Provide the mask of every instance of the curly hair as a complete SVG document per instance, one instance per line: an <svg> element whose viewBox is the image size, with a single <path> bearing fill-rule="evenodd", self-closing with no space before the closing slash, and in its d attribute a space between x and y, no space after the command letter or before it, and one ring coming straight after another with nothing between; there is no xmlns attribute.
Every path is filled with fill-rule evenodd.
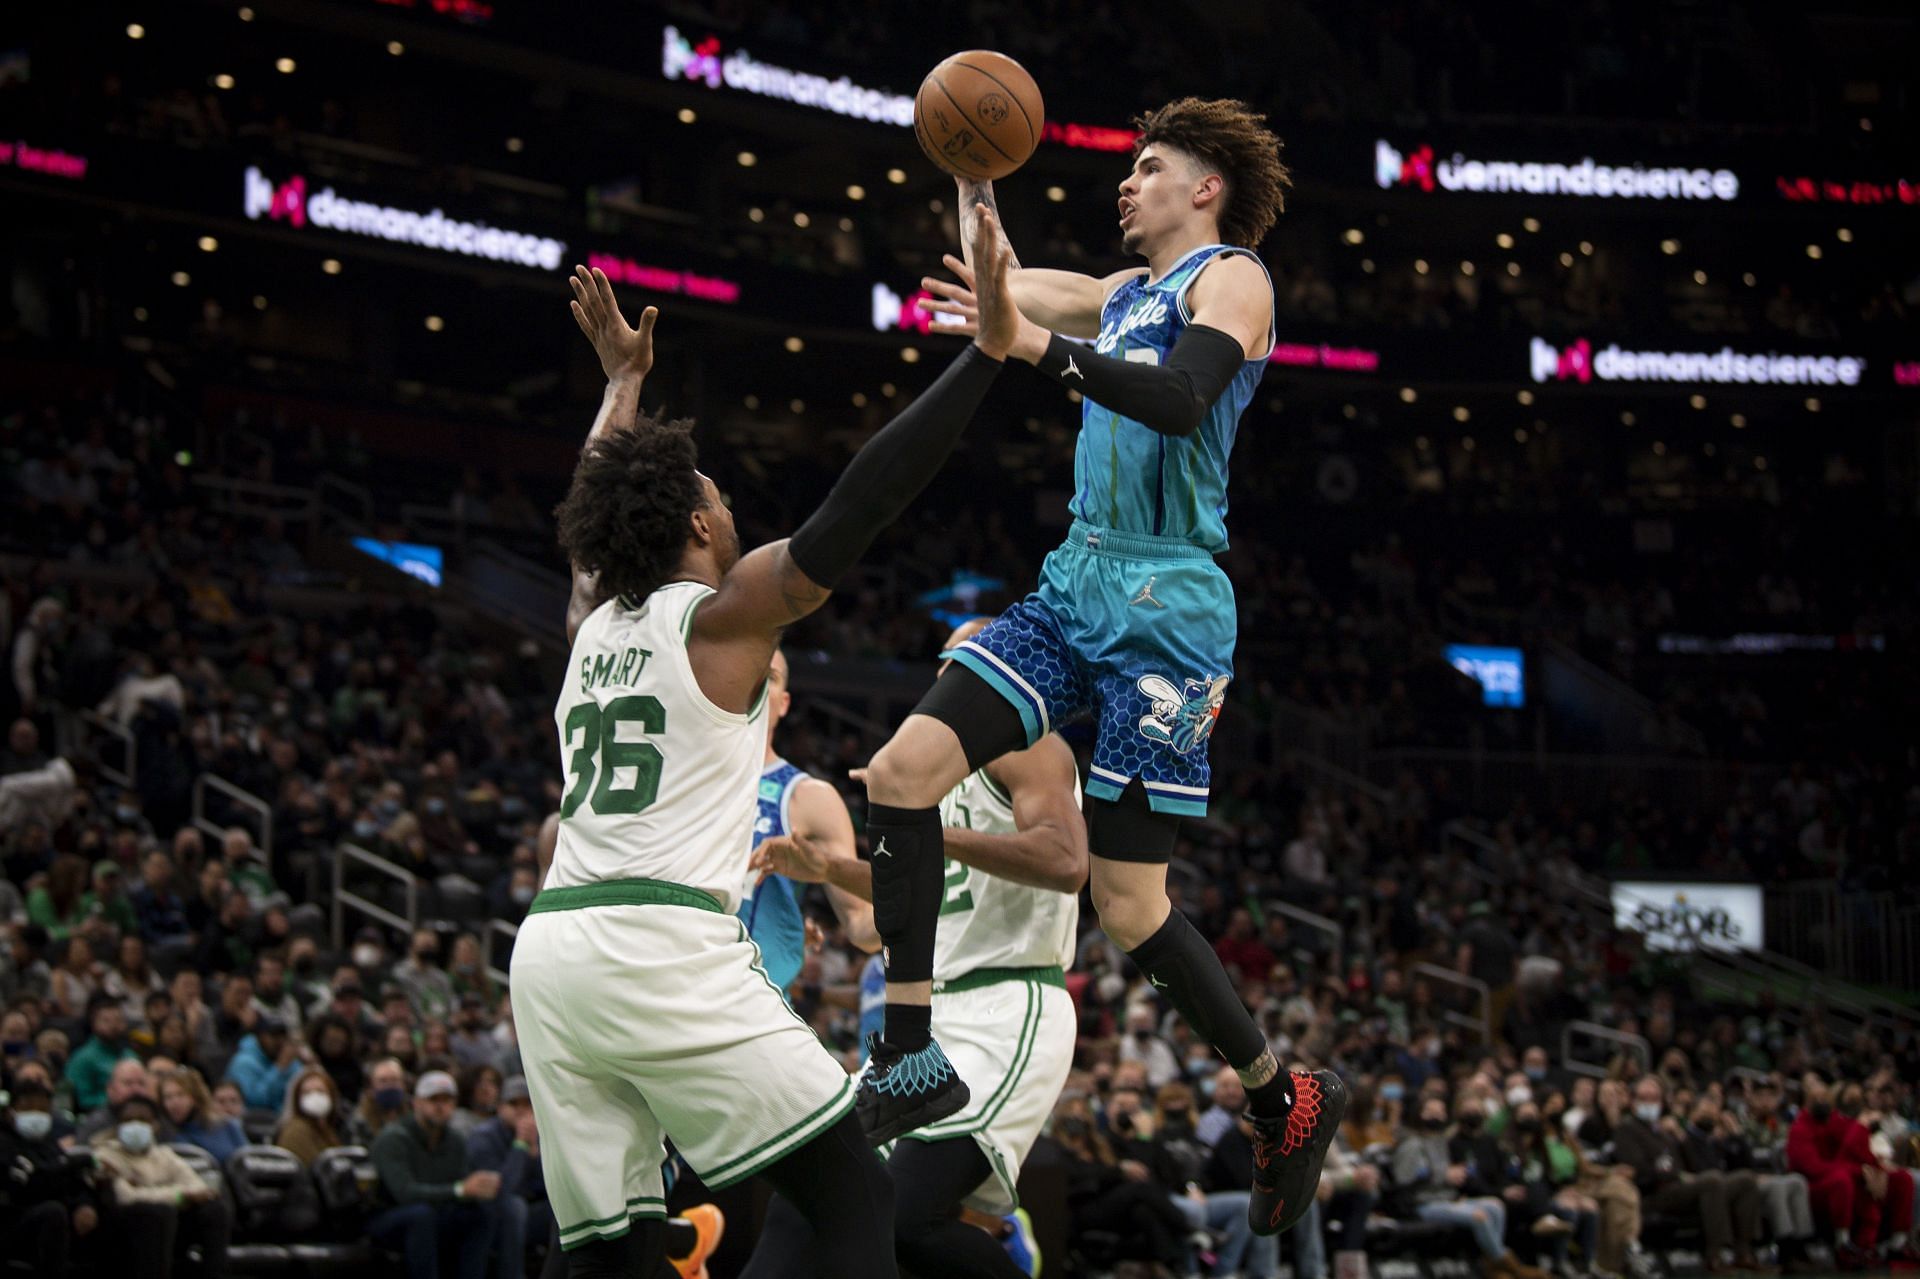
<svg viewBox="0 0 1920 1279"><path fill-rule="evenodd" d="M640 412L631 427L604 434L584 447L567 495L555 510L560 544L577 570L597 573L602 596L644 599L671 575L678 566L691 533L689 517L707 501L696 468L697 457L690 420L659 421Z"/></svg>
<svg viewBox="0 0 1920 1279"><path fill-rule="evenodd" d="M1264 118L1245 103L1234 99L1208 100L1186 96L1132 121L1139 134L1133 147L1135 160L1147 145L1165 144L1195 157L1206 168L1219 171L1225 184L1219 211L1220 232L1224 242L1250 249L1257 248L1284 208L1285 191L1292 185L1290 171L1280 158L1281 140L1265 126Z"/></svg>

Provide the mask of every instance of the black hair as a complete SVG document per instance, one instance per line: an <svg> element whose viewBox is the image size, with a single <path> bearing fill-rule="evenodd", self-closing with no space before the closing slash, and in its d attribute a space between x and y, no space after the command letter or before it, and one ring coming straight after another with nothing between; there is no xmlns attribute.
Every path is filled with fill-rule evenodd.
<svg viewBox="0 0 1920 1279"><path fill-rule="evenodd" d="M556 509L560 544L577 570L597 574L602 598L622 596L638 601L664 583L678 566L691 534L690 515L707 504L697 468L691 420L660 421L640 412L631 427L603 434L583 448L566 497Z"/></svg>

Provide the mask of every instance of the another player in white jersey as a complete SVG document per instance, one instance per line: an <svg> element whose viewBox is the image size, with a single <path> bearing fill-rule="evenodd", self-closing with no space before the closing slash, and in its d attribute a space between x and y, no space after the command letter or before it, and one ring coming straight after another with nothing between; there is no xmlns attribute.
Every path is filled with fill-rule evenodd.
<svg viewBox="0 0 1920 1279"><path fill-rule="evenodd" d="M1088 874L1087 839L1075 758L1061 737L1049 734L1025 749L994 760L959 783L941 803L946 865L935 958L932 1021L935 1038L974 1093L959 1112L899 1139L888 1158L896 1193L895 1242L901 1264L928 1279L1013 1279L1024 1274L995 1239L954 1215L961 1206L997 1220L1015 1210L1018 1170L1044 1125L1071 1068L1078 1024L1063 976L1073 957L1078 925L1078 893ZM774 838L762 844L754 862L762 871L835 886L862 897L871 894L871 864L828 854L818 845ZM745 1279L824 1274L808 1262L805 1223L792 1208L775 1199ZM964 625L947 641L947 652L985 628L985 620Z"/></svg>
<svg viewBox="0 0 1920 1279"><path fill-rule="evenodd" d="M999 370L1013 318L997 267L984 332L927 391L864 446L821 506L793 535L741 556L731 514L713 482L698 471L689 422L664 423L638 412L638 387L652 364L653 307L629 327L602 272L576 271L573 312L610 378L599 415L556 518L575 576L566 625L572 650L555 716L568 781L552 863L517 940L512 969L517 1034L546 1152L547 1188L573 1276L650 1276L660 1261L664 1211L660 1166L666 1138L711 1188L764 1174L814 1225L822 1268L855 1279L896 1275L889 1236L892 1188L851 1112L854 1090L846 1074L765 977L758 951L733 913L742 895L765 743L764 702L770 660L782 630L818 608L864 550L938 472ZM976 244L989 263L1000 259L997 231Z"/></svg>

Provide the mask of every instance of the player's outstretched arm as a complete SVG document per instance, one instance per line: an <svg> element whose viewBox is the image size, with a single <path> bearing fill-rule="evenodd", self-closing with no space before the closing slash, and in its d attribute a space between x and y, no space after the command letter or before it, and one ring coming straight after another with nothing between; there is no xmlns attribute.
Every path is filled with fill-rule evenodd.
<svg viewBox="0 0 1920 1279"><path fill-rule="evenodd" d="M1087 833L1077 793L1077 765L1070 746L1052 733L1027 749L1005 755L987 764L986 771L1005 788L1012 803L1017 833L1013 835L988 834L951 826L944 831L946 856L987 873L1023 885L1067 893L1077 892L1087 880L1089 863Z"/></svg>
<svg viewBox="0 0 1920 1279"><path fill-rule="evenodd" d="M1014 302L1026 318L1047 329L1090 340L1098 335L1101 313L1107 298L1120 283L1141 273L1140 269L1128 269L1103 278L1065 270L1022 267L1015 255L1010 262L1009 289ZM963 259L945 254L943 260L970 296L974 286L976 261L973 246L977 230L975 209L983 206L999 218L991 182L956 177ZM922 284L939 301L952 302L955 285L929 276ZM925 309L948 314L965 314L935 302ZM1014 254L1008 241L1007 253Z"/></svg>
<svg viewBox="0 0 1920 1279"><path fill-rule="evenodd" d="M767 544L740 559L721 582L716 595L696 612L692 630L694 665L702 686L724 706L736 689L754 690L763 678L778 633L818 608L884 528L891 524L941 469L1001 368L1019 320L1006 295L1007 258L990 214L983 220L976 248L992 279L980 289L978 332L974 341L925 393L881 430L856 455L821 506L788 539Z"/></svg>
<svg viewBox="0 0 1920 1279"><path fill-rule="evenodd" d="M644 307L638 327L628 325L615 299L609 280L602 270L576 266L568 281L575 298L569 305L575 321L592 344L608 380L602 405L588 436L590 441L606 432L631 425L635 417L641 387L654 362L652 335L659 311L653 306Z"/></svg>
<svg viewBox="0 0 1920 1279"><path fill-rule="evenodd" d="M1262 267L1239 254L1216 259L1200 276L1189 293L1194 315L1162 366L1099 355L1089 347L1025 319L1010 354L1034 365L1063 386L1165 435L1191 435L1247 359L1257 359L1267 349L1271 324L1271 288ZM947 331L969 333L976 327L977 302L965 287L929 281L929 292L939 292L937 300L921 303L927 309L960 317Z"/></svg>
<svg viewBox="0 0 1920 1279"><path fill-rule="evenodd" d="M828 862L850 862L858 865L854 827L841 794L830 784L814 777L797 784L789 801L789 818L792 824L791 838L809 849L810 854ZM851 944L869 953L879 950L881 940L874 922L869 889L866 898L840 886L829 876L823 880L826 894Z"/></svg>

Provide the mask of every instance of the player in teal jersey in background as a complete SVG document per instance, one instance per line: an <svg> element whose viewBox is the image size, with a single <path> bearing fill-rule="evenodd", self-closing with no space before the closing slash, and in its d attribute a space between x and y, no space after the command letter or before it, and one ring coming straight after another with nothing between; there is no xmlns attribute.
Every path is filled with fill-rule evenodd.
<svg viewBox="0 0 1920 1279"><path fill-rule="evenodd" d="M1097 740L1086 788L1093 901L1105 930L1245 1081L1256 1126L1250 1225L1264 1235L1288 1229L1311 1205L1325 1151L1345 1109L1345 1090L1332 1072L1291 1075L1280 1068L1209 945L1167 899L1166 873L1182 816L1204 816L1210 783L1207 744L1233 674L1236 613L1232 586L1212 557L1226 549L1228 461L1242 414L1258 385L1274 342L1272 282L1254 251L1282 209L1289 176L1265 121L1242 103L1184 98L1139 119L1132 168L1118 188L1121 246L1148 264L1100 278L1061 271L1015 269L1009 283L1023 322L1010 352L1084 398L1069 538L1044 562L1037 591L956 652L955 678L942 679L871 763L868 779L875 918L884 943L888 982L885 1032L857 1104L870 1138L879 1142L934 1122L964 1106L968 1090L930 1035L928 1006L942 861L939 798L971 771L1082 713L1096 717ZM958 283L928 280L932 309L974 326L973 269L949 256ZM963 233L994 203L990 184L960 181Z"/></svg>
<svg viewBox="0 0 1920 1279"><path fill-rule="evenodd" d="M824 855L854 857L855 831L841 795L832 785L801 770L778 754L772 739L792 706L788 663L782 651L774 651L767 684L768 727L765 760L758 793L758 818L754 827L753 853L770 843L796 841L818 846ZM807 919L801 903L806 887L775 873L758 880L737 912L762 954L762 964L774 985L785 993L802 972L807 950ZM875 951L879 945L868 903L830 883L823 888L849 942L863 951Z"/></svg>

